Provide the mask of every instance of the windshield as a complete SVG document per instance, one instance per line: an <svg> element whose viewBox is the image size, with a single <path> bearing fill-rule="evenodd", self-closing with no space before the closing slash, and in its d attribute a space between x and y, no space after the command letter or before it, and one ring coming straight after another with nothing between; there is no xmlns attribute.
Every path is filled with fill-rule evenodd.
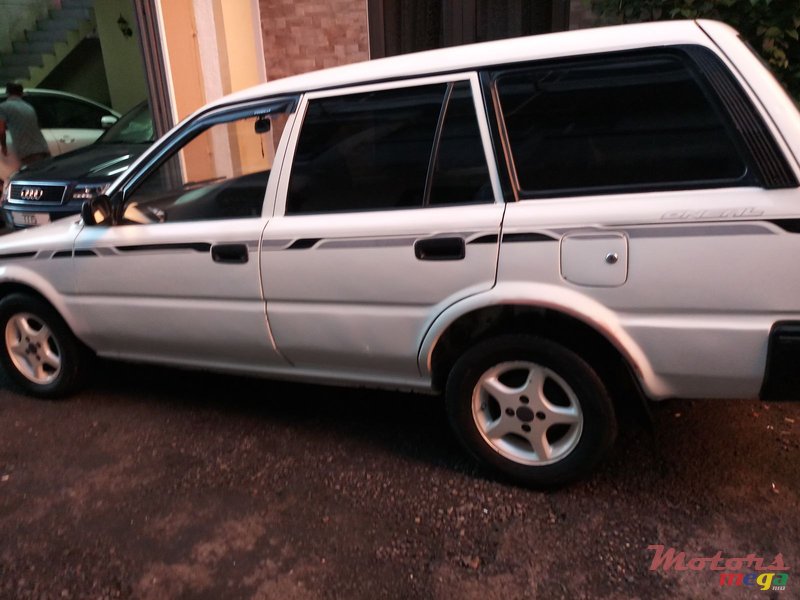
<svg viewBox="0 0 800 600"><path fill-rule="evenodd" d="M97 140L98 143L117 144L149 143L155 141L155 133L152 119L148 104L145 100L124 115Z"/></svg>

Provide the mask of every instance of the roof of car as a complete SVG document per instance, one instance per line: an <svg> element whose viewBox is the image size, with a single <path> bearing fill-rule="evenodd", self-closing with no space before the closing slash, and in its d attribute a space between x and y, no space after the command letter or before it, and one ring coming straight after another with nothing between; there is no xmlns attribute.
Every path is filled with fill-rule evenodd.
<svg viewBox="0 0 800 600"><path fill-rule="evenodd" d="M554 58L589 53L618 51L648 46L688 44L713 45L700 25L713 22L681 20L603 27L514 38L414 53L340 66L279 79L228 95L212 104L219 105L259 98L394 79L429 75L539 59ZM727 30L729 35L736 35L735 30L714 22L715 32Z"/></svg>
<svg viewBox="0 0 800 600"><path fill-rule="evenodd" d="M119 112L101 103L89 98L65 91L43 88L25 88L23 92L23 96L49 96L67 98L90 104L108 111L118 116L119 116ZM0 100L4 100L6 97L5 91L0 91Z"/></svg>

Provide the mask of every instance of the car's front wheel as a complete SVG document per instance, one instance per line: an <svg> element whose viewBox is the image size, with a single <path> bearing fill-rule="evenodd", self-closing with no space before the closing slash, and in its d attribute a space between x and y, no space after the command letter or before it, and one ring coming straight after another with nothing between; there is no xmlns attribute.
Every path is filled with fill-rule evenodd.
<svg viewBox="0 0 800 600"><path fill-rule="evenodd" d="M86 352L64 321L49 304L31 295L17 293L8 295L0 301L0 332L4 335L0 361L5 371L14 382L30 394L46 398L62 397L74 390L81 380L86 360Z"/></svg>
<svg viewBox="0 0 800 600"><path fill-rule="evenodd" d="M529 335L506 335L484 341L465 353L454 365L447 382L446 399L450 421L463 444L480 461L519 483L540 488L556 487L582 477L591 470L611 446L616 436L616 421L613 405L603 384L593 369L579 356L570 350L549 340Z"/></svg>

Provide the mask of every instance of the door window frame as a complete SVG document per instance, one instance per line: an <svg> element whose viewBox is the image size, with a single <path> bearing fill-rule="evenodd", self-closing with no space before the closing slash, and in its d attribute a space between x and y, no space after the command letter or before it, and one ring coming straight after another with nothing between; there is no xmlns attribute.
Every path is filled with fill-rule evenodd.
<svg viewBox="0 0 800 600"><path fill-rule="evenodd" d="M318 216L309 214L286 215L286 201L288 196L289 184L295 155L309 103L317 99L339 97L355 94L383 91L465 81L469 82L484 155L492 188L493 201L480 204L494 204L503 202L503 195L491 136L486 117L487 113L477 71L453 73L430 77L425 77L359 85L305 93L302 98L295 113L294 124L288 136L285 159L282 164L273 214L294 218ZM475 204L446 205L454 208L475 206ZM403 210L422 210L430 207L409 207ZM341 210L323 214L331 215L342 214ZM379 214L391 211L377 210L372 212Z"/></svg>
<svg viewBox="0 0 800 600"><path fill-rule="evenodd" d="M131 199L131 194L152 174L198 135L215 125L232 122L236 120L261 116L278 112L286 113L288 117L283 133L276 150L271 171L279 171L274 178L271 172L265 191L265 199L259 219L269 215L267 200L271 188L274 189L280 172L285 154L284 149L291 131L299 97L294 95L247 102L231 106L218 107L187 121L181 125L151 153L145 155L135 169L131 169L116 191L113 195L113 202L120 216Z"/></svg>

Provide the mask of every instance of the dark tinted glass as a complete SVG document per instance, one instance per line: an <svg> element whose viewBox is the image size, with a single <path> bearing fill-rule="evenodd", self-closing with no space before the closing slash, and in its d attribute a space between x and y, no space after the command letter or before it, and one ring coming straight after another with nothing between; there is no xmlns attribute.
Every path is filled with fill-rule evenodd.
<svg viewBox="0 0 800 600"><path fill-rule="evenodd" d="M101 120L103 116L113 114L94 105L69 98L63 98L54 96L36 95L25 95L24 99L32 105L36 111L39 122L40 128L102 129Z"/></svg>
<svg viewBox="0 0 800 600"><path fill-rule="evenodd" d="M455 84L447 106L436 163L434 167L432 185L429 201L431 205L454 204L489 201L493 198L486 162L469 82L463 81Z"/></svg>
<svg viewBox="0 0 800 600"><path fill-rule="evenodd" d="M433 142L447 84L357 94L314 100L309 103L293 164L287 200L286 214L394 209L422 206Z"/></svg>
<svg viewBox="0 0 800 600"><path fill-rule="evenodd" d="M745 181L749 177L747 168L729 132L727 120L698 82L683 56L665 53L656 55L590 59L561 65L546 65L500 76L497 85L520 188L531 195L584 190L599 191L632 186L639 188L672 189Z"/></svg>
<svg viewBox="0 0 800 600"><path fill-rule="evenodd" d="M276 111L268 115L273 126L266 132L261 128L264 116L232 115L225 121L214 123L187 136L180 146L127 194L122 217L126 224L148 224L247 218L259 217L261 213L278 137L272 133L284 130L287 114ZM142 114L150 114L145 109Z"/></svg>
<svg viewBox="0 0 800 600"><path fill-rule="evenodd" d="M155 130L148 102L143 102L132 109L124 115L98 139L98 143L119 144L132 144L153 142L155 138Z"/></svg>
<svg viewBox="0 0 800 600"><path fill-rule="evenodd" d="M40 128L54 128L55 117L50 106L47 103L48 99L39 96L25 95L24 100L30 104L35 110Z"/></svg>

